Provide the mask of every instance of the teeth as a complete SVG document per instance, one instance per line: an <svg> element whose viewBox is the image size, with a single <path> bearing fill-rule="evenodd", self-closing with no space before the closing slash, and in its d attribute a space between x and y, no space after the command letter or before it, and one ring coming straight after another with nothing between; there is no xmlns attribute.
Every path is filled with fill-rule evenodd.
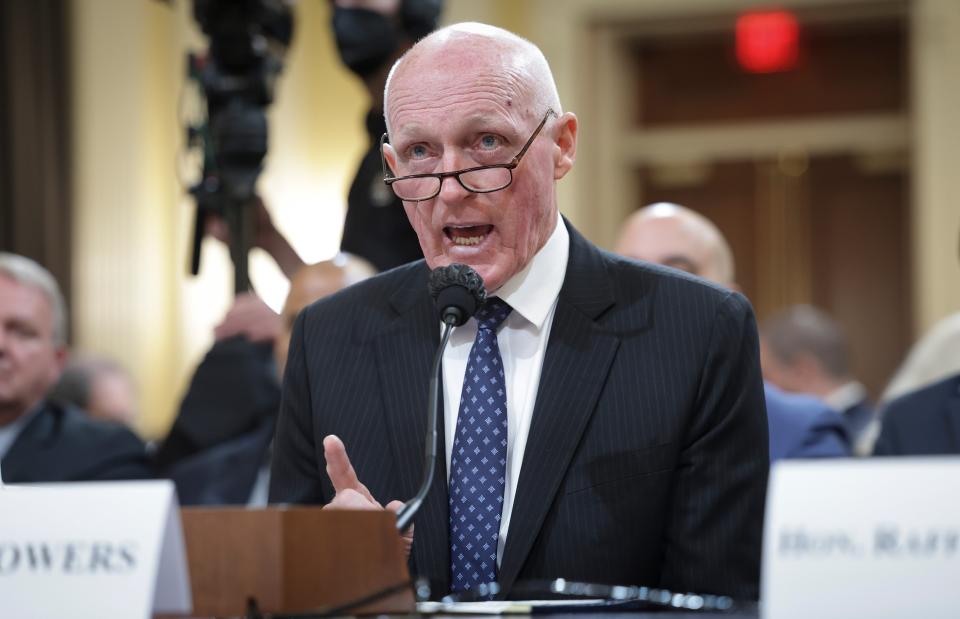
<svg viewBox="0 0 960 619"><path fill-rule="evenodd" d="M453 240L455 244L460 245L477 245L483 240L484 236L476 236L472 237L454 237Z"/></svg>

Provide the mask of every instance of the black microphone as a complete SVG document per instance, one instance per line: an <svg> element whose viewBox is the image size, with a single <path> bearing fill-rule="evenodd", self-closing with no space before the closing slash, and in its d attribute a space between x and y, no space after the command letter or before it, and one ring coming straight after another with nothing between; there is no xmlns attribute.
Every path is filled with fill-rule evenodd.
<svg viewBox="0 0 960 619"><path fill-rule="evenodd" d="M428 282L428 289L440 314L444 326L440 344L435 355L428 392L428 417L424 456L424 473L421 485L416 495L401 508L397 515L397 528L401 533L407 530L429 491L435 473L437 452L437 409L439 385L439 370L443 352L447 344L453 327L463 325L487 299L482 279L477 272L467 265L453 264L432 270Z"/></svg>
<svg viewBox="0 0 960 619"><path fill-rule="evenodd" d="M465 264L454 264L436 269L431 272L428 282L428 289L435 302L444 323L460 326L466 322L486 300L486 293L482 279L475 270Z"/></svg>

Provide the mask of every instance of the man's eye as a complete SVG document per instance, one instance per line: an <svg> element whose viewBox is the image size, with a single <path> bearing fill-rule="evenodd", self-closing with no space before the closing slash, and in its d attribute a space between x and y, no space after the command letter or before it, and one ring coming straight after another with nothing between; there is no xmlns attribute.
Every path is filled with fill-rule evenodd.
<svg viewBox="0 0 960 619"><path fill-rule="evenodd" d="M482 149L491 150L496 148L502 145L502 140L499 136L491 134L486 134L481 137L479 142Z"/></svg>
<svg viewBox="0 0 960 619"><path fill-rule="evenodd" d="M26 325L20 324L15 324L10 327L12 334L19 338L23 339L27 339L32 338L38 336L35 330Z"/></svg>
<svg viewBox="0 0 960 619"><path fill-rule="evenodd" d="M424 145L420 144L412 145L408 150L408 154L411 159L421 159L425 158L428 154L428 150Z"/></svg>

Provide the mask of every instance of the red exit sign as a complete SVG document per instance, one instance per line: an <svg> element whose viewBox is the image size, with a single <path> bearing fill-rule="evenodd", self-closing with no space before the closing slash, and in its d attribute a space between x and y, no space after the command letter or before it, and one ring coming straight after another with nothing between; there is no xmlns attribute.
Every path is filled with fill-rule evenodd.
<svg viewBox="0 0 960 619"><path fill-rule="evenodd" d="M790 70L796 66L798 55L799 26L796 17L791 12L782 10L754 11L744 13L739 16L736 23L736 56L741 67L747 71L757 73L769 73Z"/></svg>

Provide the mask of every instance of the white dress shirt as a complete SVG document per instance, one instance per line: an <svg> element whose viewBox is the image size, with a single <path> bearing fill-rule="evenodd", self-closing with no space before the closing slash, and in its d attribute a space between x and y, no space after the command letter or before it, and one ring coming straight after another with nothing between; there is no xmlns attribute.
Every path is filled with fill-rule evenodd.
<svg viewBox="0 0 960 619"><path fill-rule="evenodd" d="M522 462L537 394L543 361L559 294L565 275L569 252L569 233L558 214L556 228L546 243L523 270L515 275L491 296L498 296L514 309L498 330L498 342L501 353L507 389L508 432L505 487L496 561L501 562ZM442 360L444 403L445 454L449 471L467 359L478 329L476 320L472 317L467 323L454 329Z"/></svg>

